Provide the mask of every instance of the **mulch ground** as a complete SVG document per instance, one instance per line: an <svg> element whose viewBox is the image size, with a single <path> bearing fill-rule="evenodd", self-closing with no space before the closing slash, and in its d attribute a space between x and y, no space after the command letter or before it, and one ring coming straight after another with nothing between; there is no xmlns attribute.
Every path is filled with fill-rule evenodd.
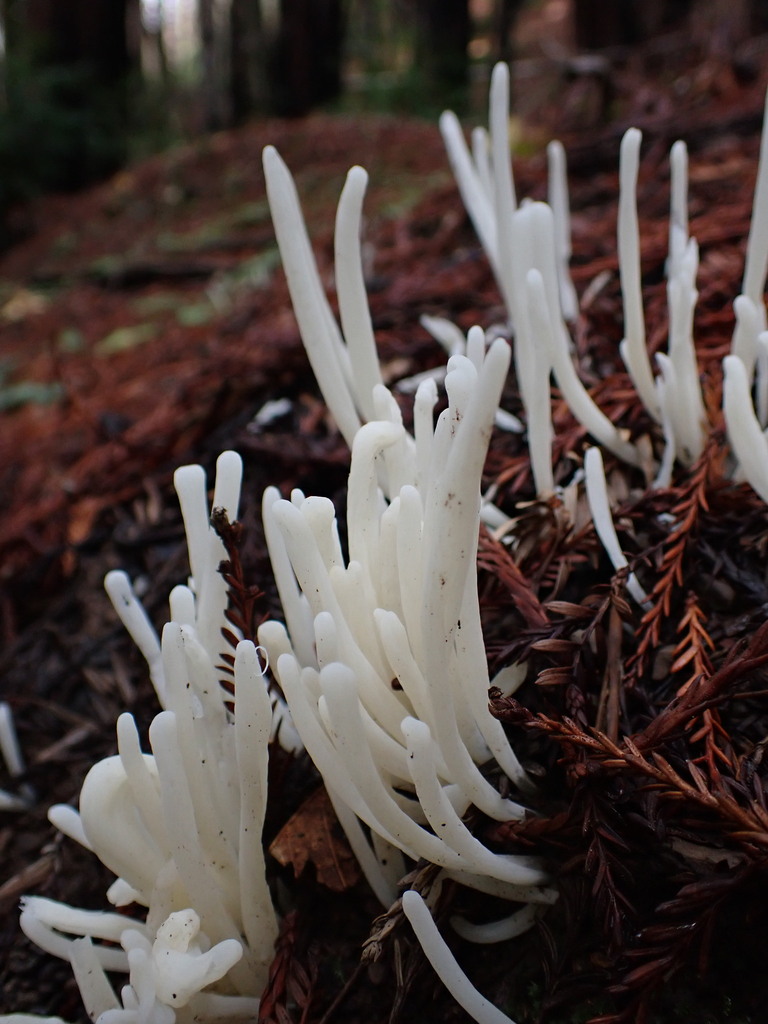
<svg viewBox="0 0 768 1024"><path fill-rule="evenodd" d="M74 800L89 764L112 751L114 720L126 708L145 726L155 710L139 657L122 634L100 585L107 570L122 566L138 581L157 625L164 621L166 594L186 573L180 522L170 484L177 465L200 460L210 471L218 451L234 446L246 460L244 563L275 609L258 521L259 497L268 482L338 497L343 493L349 456L320 402L298 338L274 244L259 158L264 144L274 143L294 171L324 277L332 288L332 223L343 175L352 161L366 165L372 179L366 206L371 310L385 370L392 381L441 362L441 354L417 320L423 312L450 316L464 328L503 320L498 293L452 185L438 132L432 125L392 118L344 118L320 114L299 122L259 122L153 158L78 196L44 198L16 214L15 227L27 236L0 258L0 696L11 703L37 801L28 812L0 817L0 1003L3 1011L57 1012L69 1020L83 1019L75 985L62 966L32 949L16 930L16 904L26 891L100 908L108 879L88 858L54 835L44 816L50 803ZM632 68L617 73L618 117L584 131L577 120L595 101L582 79L565 87L568 122L556 124L551 108L542 120L561 131L568 148L573 181L574 280L580 293L605 275L579 327L578 346L619 341L621 328L615 247L618 139L630 121L647 131L639 192L651 346L666 341L662 271L667 239L667 152L673 139L685 136L691 147L691 232L702 248L697 319L704 369L727 351L750 214L766 73L754 46L751 66L714 60L688 76L687 92L675 94ZM364 893L338 907L306 879L295 887L302 918L322 924L305 940L310 964L338 962L349 972L378 908ZM392 1001L388 982L371 975L333 1019L386 1021ZM545 197L544 159L538 152L517 166L518 194ZM253 418L265 401L284 397L291 401L289 413L262 429ZM508 453L519 460L512 503L534 497L521 451ZM306 765L291 782L285 816L307 795ZM318 1020L339 984L319 967ZM441 997L441 1020L463 1020L462 1013Z"/></svg>

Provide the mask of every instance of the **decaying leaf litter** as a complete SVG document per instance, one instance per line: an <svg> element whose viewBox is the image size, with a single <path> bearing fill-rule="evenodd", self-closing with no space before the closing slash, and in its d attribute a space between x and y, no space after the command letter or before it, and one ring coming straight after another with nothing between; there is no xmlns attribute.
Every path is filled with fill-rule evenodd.
<svg viewBox="0 0 768 1024"><path fill-rule="evenodd" d="M254 199L239 220L200 214L202 223L141 239L153 203L194 207L194 167L201 195L217 184L211 165L233 164L254 177L262 144L307 146L318 183L333 166L339 180L351 155L367 164L361 133L381 152L399 137L412 178L397 195L408 211L379 217L375 190L367 202L374 255L369 284L377 338L393 381L432 364L438 353L416 321L424 311L450 315L463 326L500 322L502 311L493 281L460 209L434 128L386 121L376 130L318 117L297 134L295 125L269 125L213 140L209 148L155 161L79 200L79 220L93 213L85 242L68 241L62 222L7 256L1 273L10 285L4 309L7 349L26 354L11 379L56 386L47 405L27 402L4 416L4 493L13 497L3 523L5 680L40 806L3 826L3 934L12 948L17 896L31 889L87 905L104 887L69 844L55 841L43 815L49 802L71 799L87 766L110 749L114 718L126 706L145 722L151 714L141 668L113 622L99 587L105 570L119 565L151 582L149 608L184 571L179 520L168 487L173 466L234 446L246 457L250 495L241 546L242 586L265 587L264 613L275 604L256 515L266 482L339 496L349 457L311 386L279 273L275 275L266 210ZM509 1004L519 1008L515 965L556 1021L573 1004L611 989L618 998L585 1011L606 1020L643 1020L648 998L680 967L687 999L697 989L713 998L739 1000L743 1018L761 1004L758 940L765 923L761 893L766 835L762 774L765 591L765 507L747 487L722 482L722 433L716 428L701 458L669 491L645 492L643 478L608 463L612 486L625 496L617 522L652 601L644 614L629 606L590 529L566 523L556 506L534 501L525 447L513 434L496 438L486 472L502 506L520 516L520 544L514 555L490 534L481 543L480 575L490 658L499 666L526 647L537 651L538 684L493 705L516 732L530 762L544 766L539 816L519 826L494 826L497 844L537 844L560 877L563 897L534 939L476 955L475 974L484 991L515 992ZM696 338L708 409L720 408L718 364L728 347L750 213L762 84L711 77L677 125L669 114L639 118L647 133L639 197L650 348L665 341L666 323L662 267L666 249L666 152L678 133L692 144L691 231L702 246ZM354 972L377 905L352 886L341 912L308 872L294 882L290 862L283 877L297 903L279 948L262 1019L320 1020L350 980L333 1020L413 1016L440 990L419 963L396 916L376 930L383 966ZM651 430L616 363L621 317L614 257L616 174L590 165L589 149L572 154L576 285L591 293L576 331L580 368L604 411L637 437ZM4 970L4 1004L77 1015L77 992L48 958L40 965L19 942ZM317 803L317 782L306 764L275 762L281 804L271 809L270 833L279 849L290 814ZM563 405L556 413L560 475L577 465L584 435ZM324 267L330 266L330 222L337 186L329 184L312 219ZM286 415L257 430L252 417L265 400L285 396L293 403ZM542 194L541 160L534 158L521 170L524 192ZM332 860L336 838L319 812L320 830L320 860ZM129 232L116 262L98 233L109 239ZM401 985L393 1002L388 972L394 962ZM238 276L248 252L255 252L251 276ZM479 918L489 909L479 902L459 908ZM443 995L445 1020L462 1018ZM151 208L131 211L138 196Z"/></svg>

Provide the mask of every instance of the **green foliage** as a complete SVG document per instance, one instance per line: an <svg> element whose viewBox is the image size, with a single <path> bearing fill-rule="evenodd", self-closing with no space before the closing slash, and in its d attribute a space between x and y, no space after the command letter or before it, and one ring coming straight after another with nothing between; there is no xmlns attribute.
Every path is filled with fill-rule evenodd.
<svg viewBox="0 0 768 1024"><path fill-rule="evenodd" d="M156 336L158 330L157 325L150 323L140 323L134 325L117 328L111 332L97 343L94 351L100 355L111 355L134 348L151 340Z"/></svg>
<svg viewBox="0 0 768 1024"><path fill-rule="evenodd" d="M366 113L389 113L420 117L432 120L447 108L463 113L467 108L469 93L466 84L453 85L436 77L434 61L425 58L425 50L434 43L424 38L424 28L406 5L393 4L384 0L349 0L345 45L345 91L332 107L343 112Z"/></svg>
<svg viewBox="0 0 768 1024"><path fill-rule="evenodd" d="M4 89L0 109L0 213L13 203L42 190L69 189L94 179L119 166L125 154L124 119L120 113L121 97L93 87L87 71L79 68L56 66L41 67L26 58L8 56L2 66Z"/></svg>
<svg viewBox="0 0 768 1024"><path fill-rule="evenodd" d="M160 80L151 76L137 74L130 79L127 91L130 97L124 134L125 148L125 163L144 159L192 136L185 128L185 110L195 105L195 92L191 85L186 81L183 68L175 69L172 82L165 84Z"/></svg>
<svg viewBox="0 0 768 1024"><path fill-rule="evenodd" d="M23 379L15 381L11 381L16 362L12 359L2 359L0 363L0 413L8 412L29 404L44 405L51 405L56 403L62 398L64 393L62 385L56 381L50 382Z"/></svg>
<svg viewBox="0 0 768 1024"><path fill-rule="evenodd" d="M176 136L168 114L167 96L160 85L137 78L108 89L94 84L88 68L57 65L41 66L28 57L7 56L0 63L0 246L6 242L5 218L10 207L45 191L69 191L108 176L131 159L140 159L169 145Z"/></svg>

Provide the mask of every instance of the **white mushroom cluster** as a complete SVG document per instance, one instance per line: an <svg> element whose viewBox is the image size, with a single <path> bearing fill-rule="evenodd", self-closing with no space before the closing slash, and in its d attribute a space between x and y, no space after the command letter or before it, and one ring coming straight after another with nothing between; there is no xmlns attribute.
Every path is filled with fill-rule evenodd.
<svg viewBox="0 0 768 1024"><path fill-rule="evenodd" d="M266 535L288 627L269 621L259 629L259 641L268 651L303 742L321 773L374 889L387 904L392 902L404 867L397 851L438 864L472 884L474 876L496 879L498 891L514 899L550 899L550 893L533 888L543 881L542 871L526 859L491 854L460 821L471 803L495 819L519 818L524 812L520 803L503 798L479 768L494 760L522 794L532 788L500 725L487 710L488 671L480 619L475 565L480 511L480 477L495 409L509 358L509 347L500 339L488 350L451 358L445 383L450 403L431 428L436 389L430 381L419 386L415 443L409 445L395 402L389 401L390 418L366 423L354 437L347 503L349 559L344 561L331 502L297 493L285 501L272 488L264 497ZM362 820L376 837L370 849L348 813Z"/></svg>
<svg viewBox="0 0 768 1024"><path fill-rule="evenodd" d="M258 650L244 639L237 646L234 663L235 713L228 712L217 669L228 594L217 568L226 551L211 527L204 472L197 465L177 471L176 482L185 521L192 575L187 585L176 587L170 596L171 618L159 641L124 572L109 573L105 585L116 609L147 661L162 709L148 730L151 753L143 753L133 716L124 713L117 721L117 754L95 764L83 782L78 810L59 804L48 812L53 825L94 853L117 877L106 895L114 907L144 907L143 920L115 912L85 911L34 896L24 899L20 921L25 934L43 949L70 962L90 1018L100 1024L187 1024L254 1020L279 927L265 876L262 830L267 796L268 747L273 727L273 714ZM230 451L219 458L213 504L237 518L242 460ZM127 983L116 994L106 972L127 974ZM298 742L284 724L283 741Z"/></svg>
<svg viewBox="0 0 768 1024"><path fill-rule="evenodd" d="M572 413L599 445L630 465L642 465L641 453L608 420L582 386L572 362L567 324L578 312L567 265L571 250L564 151L558 143L549 144L550 203L517 202L511 164L508 119L508 68L500 63L493 71L490 94L489 131L474 129L470 151L455 115L446 111L440 125L459 190L497 280L515 334L515 366L527 417L528 439L535 485L540 495L551 493L551 426L549 422L549 381L552 374ZM669 249L667 264L668 350L655 355L659 374L654 374L647 350L641 287L640 240L636 194L642 133L629 128L621 143L617 249L624 315L624 337L619 351L642 405L661 430L665 449L656 471L655 486L669 486L675 460L690 466L702 452L709 428L701 390L693 330L699 246L688 234L687 191L687 150L682 140L675 143L670 154L671 186ZM767 102L742 289L734 304L736 322L730 355L724 360L724 411L729 441L735 457L734 477L743 476L764 500L768 500L768 337L764 294L768 264L768 106Z"/></svg>
<svg viewBox="0 0 768 1024"><path fill-rule="evenodd" d="M414 436L405 431L397 402L381 381L360 263L359 212L365 178L360 168L351 170L338 208L336 262L341 331L331 313L311 252L292 178L274 149L263 154L267 188L297 318L314 363L334 370L322 391L352 447L346 514L349 558L344 560L332 502L295 492L288 501L269 488L262 506L266 537L287 626L269 621L258 630L305 746L320 772L369 882L385 904L392 903L404 870L402 854L439 865L458 879L523 903L552 901L542 869L527 858L492 854L460 820L472 804L497 821L521 817L526 812L520 802L504 798L480 768L495 761L521 796L532 786L487 702L489 678L480 617L475 566L481 510L481 475L510 356L509 346L500 338L488 347L481 328L471 330L462 353L450 356L444 381L449 406L434 420L437 386L431 377L419 383L414 400Z"/></svg>
<svg viewBox="0 0 768 1024"><path fill-rule="evenodd" d="M114 907L143 907L142 916L79 910L33 896L25 899L21 919L25 933L44 949L71 962L89 1016L99 1024L184 1024L255 1020L279 925L266 879L262 841L269 741L305 748L321 774L341 824L373 890L386 907L394 903L407 868L421 859L439 868L433 893L404 892L401 908L444 983L476 1021L498 1024L509 1019L470 986L437 931L429 909L445 877L508 901L499 920L482 926L455 920L456 931L472 941L493 941L523 932L555 894L535 857L493 852L465 824L471 807L500 822L523 818L536 790L488 705L489 675L478 599L476 561L480 523L499 514L481 496L481 476L510 360L510 345L475 326L468 334L434 317L426 325L450 351L445 372L415 381L412 435L405 430L397 400L382 382L366 295L359 237L366 172L351 170L337 210L335 263L340 325L325 297L290 174L274 148L264 153L267 191L297 319L317 381L351 453L344 539L339 534L336 509L327 498L267 489L262 508L267 543L285 621L262 623L258 637L288 705L268 693L258 649L243 639L236 648L234 712L229 711L217 675L228 594L218 568L225 549L211 527L204 472L185 466L175 477L188 540L191 578L170 594L170 619L159 640L124 574L110 573L105 585L118 613L144 655L162 709L151 725L146 753L130 714L117 723L117 754L94 765L81 790L79 809L52 807L51 822L98 857L117 877L107 896ZM556 493L551 452L550 379L598 445L587 451L581 476L598 534L617 570L627 565L612 522L601 447L632 466L648 469L648 457L596 406L573 366L568 325L578 313L568 269L570 246L564 153L557 143L550 147L550 203L517 203L509 153L507 68L499 64L491 78L490 133L477 129L468 148L455 116L444 114L441 126L460 190L507 303L536 491L547 498ZM701 454L707 429L693 338L698 251L687 230L686 151L680 142L672 150L672 198L668 265L669 345L653 369L645 345L636 197L640 136L632 129L621 146L618 245L625 323L620 353L639 397L660 432L665 451L652 472L657 487L669 484L675 461L688 466ZM768 263L768 136L764 135L752 227L731 355L725 359L724 409L736 477L743 477L768 502L768 334L763 294ZM230 451L219 459L212 505L237 518L242 462ZM647 600L640 581L629 574L627 588L639 604ZM494 682L510 693L521 674L509 670ZM439 378L443 381L448 405L435 417ZM114 971L127 977L118 993L107 975Z"/></svg>

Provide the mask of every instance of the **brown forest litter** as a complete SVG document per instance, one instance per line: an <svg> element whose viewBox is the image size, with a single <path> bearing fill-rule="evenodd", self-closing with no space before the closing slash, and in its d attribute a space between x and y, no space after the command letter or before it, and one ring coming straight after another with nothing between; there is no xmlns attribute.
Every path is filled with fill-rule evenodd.
<svg viewBox="0 0 768 1024"><path fill-rule="evenodd" d="M261 123L146 162L81 197L42 201L30 215L37 230L0 260L0 356L14 360L0 392L21 397L20 408L0 413L2 697L12 703L38 802L28 814L0 821L0 987L4 1011L32 1009L83 1019L75 985L61 965L36 954L17 933L15 905L24 891L101 907L107 879L88 857L52 835L44 814L50 802L73 800L88 765L112 749L114 719L127 708L144 727L155 711L140 660L117 626L100 587L104 572L119 565L146 584L146 603L159 625L168 588L185 575L181 526L170 487L171 472L182 461L211 462L223 447L236 447L246 459L245 533L238 554L246 581L267 588L259 610L275 611L258 519L259 496L267 482L342 497L349 456L316 396L276 262L259 161L261 146L274 141L297 173L324 272L330 278L332 210L348 163L363 162L371 172L368 237L376 247L369 280L373 318L384 363L393 380L440 361L440 354L416 321L427 311L486 326L503 319L496 289L450 182L436 128L392 119L350 120L318 115L300 123ZM553 506L534 503L527 456L519 437L497 438L487 469L505 508L519 511L522 542L516 562L499 542L483 537L480 576L490 656L499 664L524 650L535 650L540 686L495 704L530 760L546 766L538 817L518 826L477 826L502 849L534 845L548 856L562 886L561 903L530 940L461 953L486 993L505 993L520 1020L534 1020L542 1002L552 1022L581 1002L604 1022L656 1020L645 1004L677 970L696 1020L703 1003L736 1005L734 1020L760 1019L766 993L762 964L768 827L762 758L767 722L763 691L767 661L766 508L749 489L722 483L723 434L716 428L700 462L668 491L644 494L632 476L619 517L643 543L636 556L654 603L644 617L625 603L621 578L612 579L591 532L566 529ZM338 841L308 765L276 760L268 832L292 895L260 1021L466 1020L438 987L394 915L376 934L382 965L355 966L378 907L350 870L334 877L342 898L314 883L314 870L327 879ZM719 409L719 362L728 347L750 213L764 79L741 83L731 68L716 65L676 104L647 84L626 92L622 120L639 122L647 133L639 192L648 334L652 349L666 342L663 262L666 252L666 154L678 135L691 144L691 233L701 244L697 338L709 409ZM590 141L572 136L574 278L580 293L606 272L576 331L579 362L603 409L639 436L651 429L616 365L621 316L614 249L619 128L613 125ZM565 408L556 404L559 478L571 474L584 438ZM318 838L311 867L294 882L296 811ZM264 400L289 396L292 412L259 432L251 421ZM518 171L520 194L544 195L543 161L533 156ZM474 894L457 893L455 908L480 917L488 908ZM624 621L636 630L636 650L621 649ZM403 969L395 992L391 968L395 955ZM23 400L30 381L44 402ZM609 989L618 1001L589 1003ZM506 407L520 411L511 384Z"/></svg>

